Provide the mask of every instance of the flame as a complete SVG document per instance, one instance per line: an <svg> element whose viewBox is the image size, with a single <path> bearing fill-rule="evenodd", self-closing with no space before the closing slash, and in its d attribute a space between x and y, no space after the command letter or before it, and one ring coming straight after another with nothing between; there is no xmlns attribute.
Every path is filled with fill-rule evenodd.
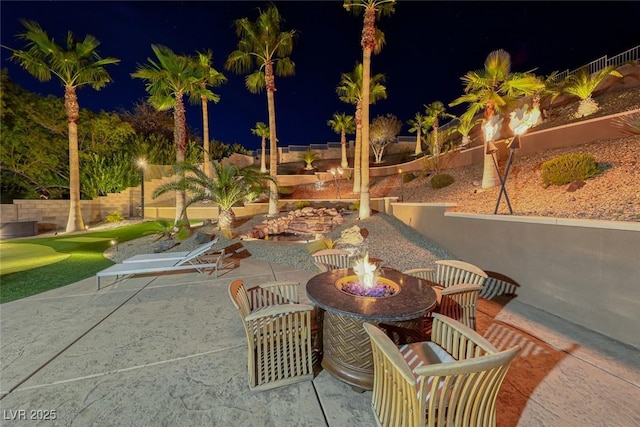
<svg viewBox="0 0 640 427"><path fill-rule="evenodd" d="M369 289L373 287L376 281L376 265L369 263L369 255L370 254L366 253L363 259L356 261L354 267L354 271L358 277L358 281L364 286Z"/></svg>

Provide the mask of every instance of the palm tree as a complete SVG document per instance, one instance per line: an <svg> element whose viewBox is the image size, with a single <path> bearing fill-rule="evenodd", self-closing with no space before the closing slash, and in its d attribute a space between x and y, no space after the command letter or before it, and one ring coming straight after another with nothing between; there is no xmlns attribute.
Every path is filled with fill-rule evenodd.
<svg viewBox="0 0 640 427"><path fill-rule="evenodd" d="M332 130L341 136L341 168L347 168L348 166L346 147L346 135L354 133L356 128L354 117L345 113L339 113L335 112L332 119L327 120L327 125L331 127Z"/></svg>
<svg viewBox="0 0 640 427"><path fill-rule="evenodd" d="M370 205L369 184L369 111L370 99L371 55L381 46L377 42L375 25L376 17L393 13L395 0L344 0L344 7L348 10L353 9L356 13L362 11L364 16L363 21L363 27L361 39L361 44L363 52L362 93L362 121L361 140L365 142L361 144L361 177L359 218L364 219L369 218L371 213Z"/></svg>
<svg viewBox="0 0 640 427"><path fill-rule="evenodd" d="M427 117L418 112L415 115L413 119L409 119L406 123L410 126L409 131L411 133L416 132L416 140L415 155L418 155L422 153L422 132L426 133L428 131L428 127L432 125L431 120Z"/></svg>
<svg viewBox="0 0 640 427"><path fill-rule="evenodd" d="M299 155L299 158L305 162L306 164L305 169L308 170L312 170L313 168L313 162L317 160L318 160L319 156L318 153L310 148L309 148Z"/></svg>
<svg viewBox="0 0 640 427"><path fill-rule="evenodd" d="M186 120L184 100L184 96L196 97L205 96L209 99L214 99L214 94L202 85L202 75L200 66L193 59L183 55L177 55L170 48L160 45L151 45L158 61L148 58L149 65L138 65L136 72L132 73L132 77L145 80L146 90L149 94L149 103L159 111L173 109L174 127L174 140L176 155L176 163L181 164L185 162L186 140ZM189 224L186 209L186 192L182 189L177 189L176 196L176 209L174 225Z"/></svg>
<svg viewBox="0 0 640 427"><path fill-rule="evenodd" d="M276 122L274 94L276 90L275 81L275 76L289 76L295 73L295 65L288 56L292 53L295 30L282 31L280 27L282 19L275 5L270 5L264 12L258 8L259 15L256 21L252 23L247 17L235 21L236 34L239 38L238 48L229 55L225 64L226 69L239 73L254 72L245 78L245 84L250 93L259 93L266 88L269 120L270 140L270 175L273 179L270 184L268 216L278 214L276 181L277 173L277 145Z"/></svg>
<svg viewBox="0 0 640 427"><path fill-rule="evenodd" d="M489 53L484 64L484 69L466 73L461 79L465 86L464 95L451 102L448 106L453 106L465 103L469 104L468 109L461 117L466 120L472 120L480 111L484 110L483 128L488 124L494 124L499 122L501 112L508 109L519 96L530 95L541 89L544 85L537 77L530 72L520 73L512 73L510 55L503 48ZM490 188L495 186L500 182L494 164L493 154L487 154L487 146L499 133L499 127L497 132L493 133L490 139L485 138L484 165L482 188Z"/></svg>
<svg viewBox="0 0 640 427"><path fill-rule="evenodd" d="M188 191L190 196L185 205L184 209L193 204L205 200L211 200L219 206L220 210L218 225L220 229L230 231L235 219L232 207L246 198L249 194L262 193L264 189L264 181L273 179L267 175L260 173L255 167L239 168L233 164L225 165L218 162L212 162L214 177L210 177L195 165L183 164L175 166L180 172L178 180L167 183L156 189L153 194L154 198L159 196L169 191Z"/></svg>
<svg viewBox="0 0 640 427"><path fill-rule="evenodd" d="M270 129L265 123L261 122L257 122L255 128L251 129L252 133L257 136L261 138L261 162L260 173L267 173L265 154L266 144L266 140L270 135Z"/></svg>
<svg viewBox="0 0 640 427"><path fill-rule="evenodd" d="M440 144L438 132L439 126L439 118L455 118L455 116L446 112L446 109L443 103L439 101L435 101L425 106L425 111L426 117L428 122L431 122L431 127L433 128L434 148L434 152L430 154L435 155L440 154Z"/></svg>
<svg viewBox="0 0 640 427"><path fill-rule="evenodd" d="M227 78L220 72L211 66L213 53L209 50L202 52L198 52L195 59L196 63L196 70L200 74L199 78L202 89L206 89L207 86L218 87L227 82ZM212 177L212 172L210 164L209 118L208 111L208 100L219 103L220 96L211 92L212 97L208 97L207 91L200 91L200 100L202 108L203 124L203 132L204 170L207 176Z"/></svg>
<svg viewBox="0 0 640 427"><path fill-rule="evenodd" d="M356 124L355 137L354 170L354 178L353 193L356 194L360 192L361 183L362 139L361 133L362 125L362 119L361 115L362 107L362 63L356 63L354 70L350 73L342 73L340 83L335 90L341 101L355 105L355 126ZM370 98L370 103L374 103L381 99L387 99L386 88L383 84L386 77L382 74L377 74L371 77L369 88Z"/></svg>
<svg viewBox="0 0 640 427"><path fill-rule="evenodd" d="M10 59L19 64L22 68L41 82L51 81L52 75L59 79L64 89L65 108L68 126L69 158L69 188L70 196L69 213L66 232L85 230L80 201L80 178L78 136L79 105L76 90L81 87L88 85L94 89L99 90L112 80L105 68L106 65L117 64L121 60L114 58L101 58L97 52L100 42L91 35L86 35L82 41L78 41L72 33L68 32L65 47L60 46L34 21L22 20L22 24L27 32L19 34L18 38L26 41L26 50L16 50L8 48L12 53Z"/></svg>
<svg viewBox="0 0 640 427"><path fill-rule="evenodd" d="M623 77L621 73L616 70L616 66L610 65L593 74L589 72L588 67L583 67L574 74L567 76L566 84L563 89L564 92L579 97L580 101L575 117L578 118L590 115L596 112L599 108L598 103L591 97L594 91L607 76Z"/></svg>
<svg viewBox="0 0 640 427"><path fill-rule="evenodd" d="M471 130L481 121L478 119L475 120L466 116L457 119L457 123L452 129L453 132L457 132L462 136L461 147L466 147L471 144L472 140L469 136Z"/></svg>

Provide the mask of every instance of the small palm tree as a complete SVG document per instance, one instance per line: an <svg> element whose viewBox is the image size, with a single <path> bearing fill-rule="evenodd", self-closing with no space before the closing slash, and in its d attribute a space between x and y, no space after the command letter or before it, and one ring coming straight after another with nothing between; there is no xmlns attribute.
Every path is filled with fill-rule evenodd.
<svg viewBox="0 0 640 427"><path fill-rule="evenodd" d="M440 141L438 133L439 125L439 119L444 118L455 118L455 116L446 112L446 109L443 103L439 101L435 101L425 106L425 114L427 118L431 121L431 126L433 130L433 140L434 142L433 147L436 152L432 152L431 154L435 155L440 153Z"/></svg>
<svg viewBox="0 0 640 427"><path fill-rule="evenodd" d="M465 103L469 104L468 109L462 116L467 120L473 120L480 111L484 110L484 116L483 125L489 125L493 126L501 123L500 114L511 106L518 97L526 95L531 95L543 88L544 84L534 75L530 72L520 73L512 73L511 68L511 57L503 48L489 53L481 70L467 72L461 79L465 86L464 90L465 94L450 103L449 107ZM482 188L490 188L495 186L500 182L497 172L494 167L493 154L487 154L486 146L497 137L498 132L493 132L490 140L484 139L485 150Z"/></svg>
<svg viewBox="0 0 640 427"><path fill-rule="evenodd" d="M265 173L268 171L266 167L266 160L265 156L266 146L266 140L270 135L270 131L268 126L263 122L257 122L255 128L251 129L252 133L257 136L261 138L261 163L260 172Z"/></svg>
<svg viewBox="0 0 640 427"><path fill-rule="evenodd" d="M406 123L410 126L409 131L411 133L416 132L416 140L415 155L418 155L422 153L422 134L427 132L429 127L432 125L432 120L418 112L415 115L413 119L409 119Z"/></svg>
<svg viewBox="0 0 640 427"><path fill-rule="evenodd" d="M590 73L587 67L583 67L574 74L568 76L563 92L580 97L580 102L575 117L578 118L590 115L596 112L599 107L596 101L592 98L592 94L604 79L609 75L614 76L619 78L623 77L621 73L616 70L616 66L611 65L593 74Z"/></svg>
<svg viewBox="0 0 640 427"><path fill-rule="evenodd" d="M341 138L341 168L347 168L348 166L346 148L346 135L354 133L356 128L354 117L345 113L339 113L335 112L332 119L327 120L327 125L331 127L334 132L340 134Z"/></svg>
<svg viewBox="0 0 640 427"><path fill-rule="evenodd" d="M212 167L214 174L213 178L208 177L204 172L195 165L187 164L178 164L175 169L180 172L178 180L167 183L156 189L153 194L154 198L170 191L188 191L189 197L184 207L185 211L188 206L200 201L211 200L219 206L220 210L218 225L221 230L231 230L235 217L232 207L241 202L249 195L264 192L265 182L272 179L269 175L263 174L253 167L239 168L234 165L224 165L218 162L212 162Z"/></svg>
<svg viewBox="0 0 640 427"><path fill-rule="evenodd" d="M461 146L466 147L470 145L472 141L469 135L471 131L474 127L482 121L479 119L473 119L466 116L461 117L457 119L457 124L451 129L455 132L459 133L462 137Z"/></svg>
<svg viewBox="0 0 640 427"><path fill-rule="evenodd" d="M305 169L308 170L312 170L313 168L313 162L319 159L319 154L315 151L310 148L308 148L305 152L301 153L299 157L302 160L306 163Z"/></svg>
<svg viewBox="0 0 640 427"><path fill-rule="evenodd" d="M77 89L87 85L98 91L112 80L105 68L106 65L117 64L121 60L114 58L101 58L97 52L100 42L91 35L86 35L82 41L78 41L72 33L68 31L65 47L59 46L40 26L37 22L23 20L22 23L27 32L18 35L18 38L26 41L26 50L16 50L5 47L12 52L10 59L19 64L22 68L41 82L51 81L52 76L56 76L63 85L68 128L69 158L69 184L70 198L68 222L66 228L66 232L85 230L85 225L82 216L80 200L80 176L78 138L78 124L80 113L77 95Z"/></svg>

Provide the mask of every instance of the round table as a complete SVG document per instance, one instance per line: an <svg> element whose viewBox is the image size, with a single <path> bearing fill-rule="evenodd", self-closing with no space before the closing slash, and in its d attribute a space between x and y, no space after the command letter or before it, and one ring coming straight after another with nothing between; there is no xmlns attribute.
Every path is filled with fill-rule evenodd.
<svg viewBox="0 0 640 427"><path fill-rule="evenodd" d="M374 324L389 323L406 327L416 327L421 323L424 316L436 306L436 295L428 281L404 274L391 268L380 268L380 276L395 282L400 288L396 295L380 298L355 296L342 291L334 285L338 279L355 274L352 269L342 269L325 272L312 277L305 285L309 299L321 309L323 353L322 367L334 376L350 385L357 391L371 390L373 386L373 364L370 341L362 325L365 321Z"/></svg>

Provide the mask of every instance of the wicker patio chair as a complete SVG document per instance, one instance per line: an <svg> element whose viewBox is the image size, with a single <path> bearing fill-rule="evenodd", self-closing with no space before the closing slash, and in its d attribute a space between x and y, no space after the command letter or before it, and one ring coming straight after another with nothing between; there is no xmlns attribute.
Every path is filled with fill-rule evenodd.
<svg viewBox="0 0 640 427"><path fill-rule="evenodd" d="M350 254L348 251L340 249L323 249L312 254L314 262L321 272L338 269L348 268L351 267L351 261Z"/></svg>
<svg viewBox="0 0 640 427"><path fill-rule="evenodd" d="M368 323L363 325L371 340L374 368L374 377L372 405L378 426L408 427L423 426L466 426L487 427L496 425L496 397L511 363L521 348L516 346L504 351L499 351L483 337L460 323L439 314L434 314L432 341L415 343L398 347L378 328Z"/></svg>
<svg viewBox="0 0 640 427"><path fill-rule="evenodd" d="M440 260L435 262L437 267L435 281L445 288L459 283L476 284L483 286L488 276L481 268L467 262L456 260Z"/></svg>
<svg viewBox="0 0 640 427"><path fill-rule="evenodd" d="M247 341L247 354L248 382L251 390L265 390L307 380L312 380L314 376L314 366L317 354L312 350L312 315L314 307L306 304L288 303L287 299L278 294L278 285L272 284L265 287L257 287L246 290L243 280L239 279L232 282L229 287L229 294L234 306L238 309L245 330Z"/></svg>

